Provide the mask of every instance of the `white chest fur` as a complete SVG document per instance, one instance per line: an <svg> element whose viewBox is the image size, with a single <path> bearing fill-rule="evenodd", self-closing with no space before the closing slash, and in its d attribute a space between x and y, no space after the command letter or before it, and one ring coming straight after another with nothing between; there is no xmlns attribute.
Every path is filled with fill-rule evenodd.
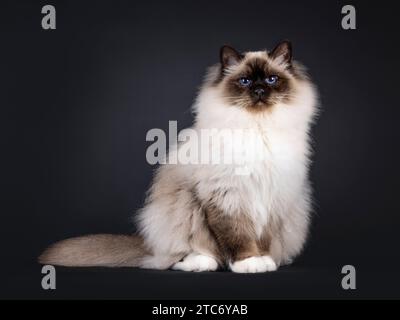
<svg viewBox="0 0 400 320"><path fill-rule="evenodd" d="M263 228L268 222L271 215L282 215L287 213L290 207L300 193L306 177L307 165L306 141L299 141L299 132L293 131L267 130L255 123L251 126L257 131L253 138L259 141L248 141L237 135L233 142L236 152L249 155L238 163L228 164L220 164L196 166L195 172L192 176L197 183L199 193L204 200L213 195L213 201L227 214L247 214L253 221L259 236L262 232ZM255 147L257 150L248 150ZM293 133L297 137L292 137Z"/></svg>

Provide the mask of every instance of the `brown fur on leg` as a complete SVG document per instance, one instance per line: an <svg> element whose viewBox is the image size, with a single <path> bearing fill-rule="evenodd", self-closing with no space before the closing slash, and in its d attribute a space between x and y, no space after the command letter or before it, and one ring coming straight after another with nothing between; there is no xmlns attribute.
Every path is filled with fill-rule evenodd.
<svg viewBox="0 0 400 320"><path fill-rule="evenodd" d="M212 204L205 209L206 218L209 227L213 234L226 261L230 261L232 262L245 259L249 257L261 255L260 249L257 242L257 238L252 221L244 214L234 214L230 215L222 211Z"/></svg>

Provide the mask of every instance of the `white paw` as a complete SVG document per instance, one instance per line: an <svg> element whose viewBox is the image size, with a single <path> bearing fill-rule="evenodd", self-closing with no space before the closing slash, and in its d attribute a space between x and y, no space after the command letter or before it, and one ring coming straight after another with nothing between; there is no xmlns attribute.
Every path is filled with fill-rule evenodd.
<svg viewBox="0 0 400 320"><path fill-rule="evenodd" d="M198 254L192 253L185 257L183 261L174 264L172 267L173 270L192 271L198 272L207 271L213 271L217 270L218 266L218 265L217 261L213 258L209 256Z"/></svg>
<svg viewBox="0 0 400 320"><path fill-rule="evenodd" d="M275 271L277 268L276 264L270 256L260 256L256 257L250 257L230 264L230 267L233 272L240 273L257 273L271 271Z"/></svg>

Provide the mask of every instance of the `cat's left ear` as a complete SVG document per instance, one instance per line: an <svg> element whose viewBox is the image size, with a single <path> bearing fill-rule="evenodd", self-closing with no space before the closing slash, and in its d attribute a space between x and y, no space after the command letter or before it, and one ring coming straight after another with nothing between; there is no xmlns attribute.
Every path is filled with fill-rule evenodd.
<svg viewBox="0 0 400 320"><path fill-rule="evenodd" d="M280 64L284 64L288 66L292 65L291 64L292 58L292 46L290 42L286 40L278 44L269 54L270 57Z"/></svg>
<svg viewBox="0 0 400 320"><path fill-rule="evenodd" d="M223 69L225 69L231 66L238 64L242 58L242 55L233 48L231 46L225 45L221 47L220 52L220 59Z"/></svg>

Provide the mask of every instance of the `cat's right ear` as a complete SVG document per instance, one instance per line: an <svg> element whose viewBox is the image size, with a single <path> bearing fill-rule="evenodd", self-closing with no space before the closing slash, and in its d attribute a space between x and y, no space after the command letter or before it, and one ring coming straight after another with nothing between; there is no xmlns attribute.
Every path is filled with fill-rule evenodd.
<svg viewBox="0 0 400 320"><path fill-rule="evenodd" d="M223 68L224 69L228 68L235 65L239 63L243 56L233 48L231 46L225 45L221 47L220 52L220 61Z"/></svg>

